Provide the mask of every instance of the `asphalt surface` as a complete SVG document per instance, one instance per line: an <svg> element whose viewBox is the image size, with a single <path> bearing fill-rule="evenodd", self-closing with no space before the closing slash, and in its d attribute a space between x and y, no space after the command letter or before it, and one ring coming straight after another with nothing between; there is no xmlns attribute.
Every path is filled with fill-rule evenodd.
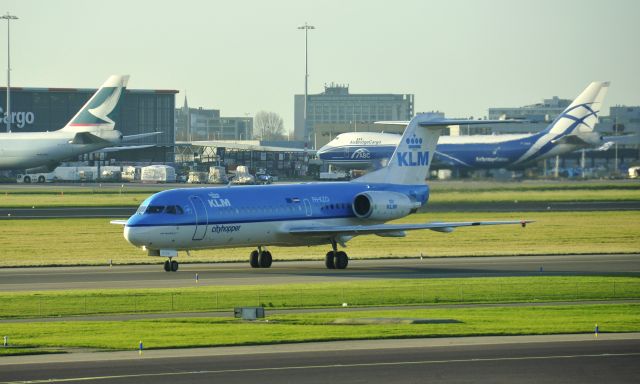
<svg viewBox="0 0 640 384"><path fill-rule="evenodd" d="M619 211L640 210L640 201L602 201L584 202L505 202L499 203L429 204L421 211L426 212L529 212L552 211ZM0 220L59 218L127 218L134 214L138 207L56 207L54 208L0 208Z"/></svg>
<svg viewBox="0 0 640 384"><path fill-rule="evenodd" d="M361 341L293 344L287 345L147 351L140 355L135 351L42 356L6 357L0 360L0 383L28 382L33 383L78 382L161 384L181 382L198 383L245 383L249 382L268 383L409 383L442 382L540 383L553 382L598 383L635 383L640 373L640 343L638 334L601 334L597 339L592 335L576 335L492 337Z"/></svg>
<svg viewBox="0 0 640 384"><path fill-rule="evenodd" d="M274 262L270 269L251 269L247 263L182 264L178 272L164 272L162 265L73 267L21 268L0 268L0 291L79 289L186 287L213 285L256 285L345 281L358 281L370 279L404 279L494 276L587 275L640 276L640 254L612 254L608 255L564 255L542 256L437 258L410 259L352 260L346 270L327 270L321 260L315 261ZM197 272L199 281L194 280Z"/></svg>

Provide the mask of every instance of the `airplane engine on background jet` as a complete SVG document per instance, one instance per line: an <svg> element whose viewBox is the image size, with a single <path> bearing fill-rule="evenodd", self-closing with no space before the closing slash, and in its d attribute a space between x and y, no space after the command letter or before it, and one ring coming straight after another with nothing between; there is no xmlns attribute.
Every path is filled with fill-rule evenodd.
<svg viewBox="0 0 640 384"><path fill-rule="evenodd" d="M354 213L359 219L382 220L389 220L403 217L415 211L422 204L412 201L407 195L397 192L375 191L359 193L353 200L352 207Z"/></svg>

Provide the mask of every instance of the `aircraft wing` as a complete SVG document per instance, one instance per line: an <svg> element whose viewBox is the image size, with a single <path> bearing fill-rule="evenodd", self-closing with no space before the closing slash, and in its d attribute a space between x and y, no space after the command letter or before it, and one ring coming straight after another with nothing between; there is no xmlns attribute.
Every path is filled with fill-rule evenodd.
<svg viewBox="0 0 640 384"><path fill-rule="evenodd" d="M300 153L305 152L311 155L315 154L315 150L295 148L286 147L266 146L257 145L251 144L239 143L223 141L194 141L190 143L195 146L222 147L230 149L249 150L255 151L274 152L291 152Z"/></svg>
<svg viewBox="0 0 640 384"><path fill-rule="evenodd" d="M372 234L383 236L403 236L402 232L409 230L427 229L439 232L451 232L458 227L465 227L487 225L508 225L519 224L524 227L528 223L533 222L528 220L520 221L487 221L465 222L434 222L415 224L388 224L366 225L344 226L325 226L303 227L295 227L289 228L289 233L293 234L325 236L336 236L340 235L349 236Z"/></svg>
<svg viewBox="0 0 640 384"><path fill-rule="evenodd" d="M125 225L127 224L127 220L112 220L111 219L110 224L119 225Z"/></svg>

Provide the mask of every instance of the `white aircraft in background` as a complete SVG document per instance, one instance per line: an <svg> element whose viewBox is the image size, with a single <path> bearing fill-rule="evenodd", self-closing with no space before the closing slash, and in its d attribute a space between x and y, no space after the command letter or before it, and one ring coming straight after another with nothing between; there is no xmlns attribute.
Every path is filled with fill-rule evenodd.
<svg viewBox="0 0 640 384"><path fill-rule="evenodd" d="M404 237L406 231L424 229L448 233L459 227L506 224L526 225L527 221L430 222L413 224L385 224L385 222L407 216L426 204L429 196L429 188L425 181L440 132L447 124L429 116L417 115L408 125L387 166L349 182L286 184L281 185L193 188L167 190L152 195L143 202L136 213L127 220L116 220L111 223L124 225L124 237L130 243L147 251L149 256L167 257L164 266L165 271L176 271L179 265L175 259L179 251L216 248L256 247L249 257L251 267L269 268L273 258L266 246L304 246L326 244L333 248L325 255L325 266L330 269L345 269L349 260L345 251L338 251L338 245L343 246L355 236L373 234L383 237ZM484 121L472 121L468 124L484 124Z"/></svg>
<svg viewBox="0 0 640 384"><path fill-rule="evenodd" d="M125 142L155 135L160 132L147 133L125 136L115 128L116 123L112 118L111 114L117 109L126 86L129 76L123 75L112 75L105 82L71 120L60 130L49 132L17 132L0 133L0 170L20 170L43 167L50 170L54 168L63 160L99 150L107 152L146 147L151 145L131 147L112 147Z"/></svg>
<svg viewBox="0 0 640 384"><path fill-rule="evenodd" d="M434 164L448 168L485 169L490 168L517 168L525 164L584 148L593 148L610 146L614 142L623 143L627 137L617 136L603 137L594 130L603 101L609 86L609 82L592 82L545 130L534 134L511 134L455 136L442 136L438 142L434 159ZM346 167L372 167L389 159L400 141L401 135L385 133L363 132L347 132L339 135L317 152L319 158L329 164ZM386 124L405 125L409 122L379 122ZM450 120L447 125L456 125L456 121ZM449 119L442 119L443 123Z"/></svg>

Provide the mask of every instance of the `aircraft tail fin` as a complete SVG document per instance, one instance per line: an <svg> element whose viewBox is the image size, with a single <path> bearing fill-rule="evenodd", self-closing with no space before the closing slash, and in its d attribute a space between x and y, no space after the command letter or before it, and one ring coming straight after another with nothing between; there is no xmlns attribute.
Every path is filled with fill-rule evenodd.
<svg viewBox="0 0 640 384"><path fill-rule="evenodd" d="M385 183L415 185L424 183L427 176L441 131L449 124L443 124L441 118L436 118L428 114L417 114L409 123L394 153L385 167L369 173L359 178L353 180L353 182L364 183Z"/></svg>
<svg viewBox="0 0 640 384"><path fill-rule="evenodd" d="M598 115L602 107L602 103L608 90L610 82L595 81L588 85L583 91L543 132L559 135L580 134L593 132L598 119Z"/></svg>
<svg viewBox="0 0 640 384"><path fill-rule="evenodd" d="M82 108L76 114L67 124L62 131L80 132L106 130L112 130L116 127L113 117L117 111L122 99L122 95L126 87L129 77L128 75L111 75L103 84Z"/></svg>

